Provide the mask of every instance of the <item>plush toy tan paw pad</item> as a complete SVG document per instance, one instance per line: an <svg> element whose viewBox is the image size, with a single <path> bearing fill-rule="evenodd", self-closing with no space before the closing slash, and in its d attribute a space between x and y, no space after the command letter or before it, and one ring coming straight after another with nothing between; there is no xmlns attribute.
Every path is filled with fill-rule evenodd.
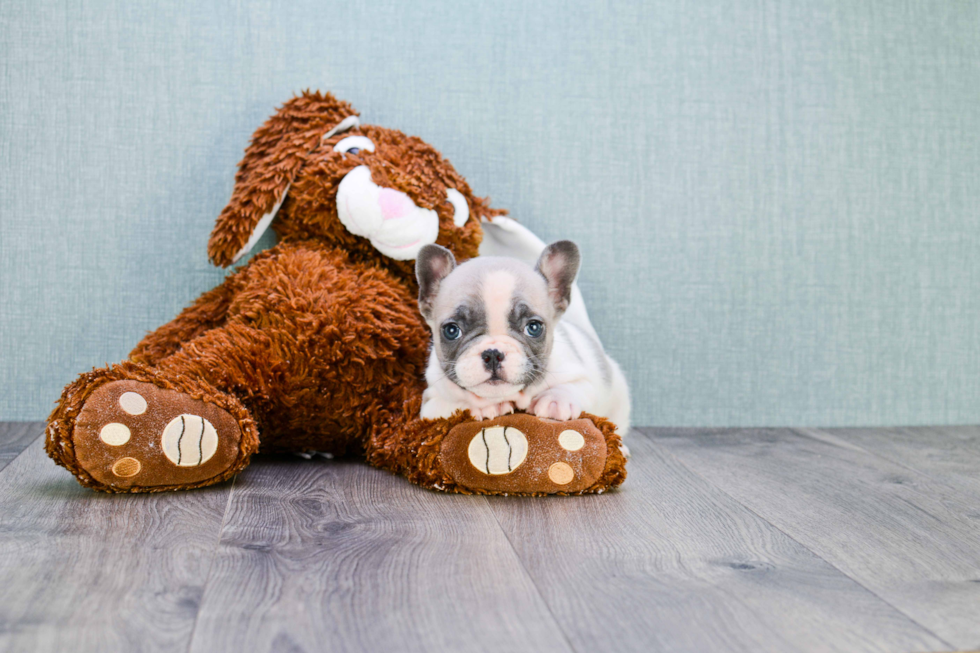
<svg viewBox="0 0 980 653"><path fill-rule="evenodd" d="M191 484L217 477L235 464L239 452L241 432L236 420L226 411L212 404L194 399L178 391L163 389L148 383L123 380L103 384L87 399L78 416L72 436L76 460L95 480L118 489Z"/></svg>
<svg viewBox="0 0 980 653"><path fill-rule="evenodd" d="M605 437L590 420L552 421L525 414L513 414L486 421L467 422L454 427L442 442L440 453L444 469L461 486L474 490L505 493L575 493L586 489L598 480L605 467L607 454Z"/></svg>

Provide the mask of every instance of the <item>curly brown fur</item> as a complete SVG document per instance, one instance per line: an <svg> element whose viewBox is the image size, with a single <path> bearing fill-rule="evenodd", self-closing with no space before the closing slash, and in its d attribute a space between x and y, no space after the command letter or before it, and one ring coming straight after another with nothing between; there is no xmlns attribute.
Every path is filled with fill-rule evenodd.
<svg viewBox="0 0 980 653"><path fill-rule="evenodd" d="M84 373L66 388L48 419L46 434L45 450L53 460L73 473L82 485L98 491L135 493L144 492L160 492L201 487L227 480L247 466L253 453L259 449L259 431L247 409L235 398L218 392L199 379L188 377L168 377L149 367L129 361L124 361L116 365ZM172 486L133 487L123 490L101 483L90 475L76 460L72 435L74 422L88 397L105 383L121 380L133 380L151 383L162 388L180 391L195 399L214 404L228 412L236 419L242 434L240 451L234 464L218 476L197 483Z"/></svg>
<svg viewBox="0 0 980 653"><path fill-rule="evenodd" d="M178 390L226 409L237 419L245 436L240 459L219 478L181 487L196 487L224 479L243 468L260 443L262 452L317 450L334 453L363 453L371 464L399 473L422 486L468 493L450 480L439 464L438 444L451 427L470 418L460 413L448 420L428 421L418 418L430 334L415 305L418 292L413 262L392 260L376 250L367 239L351 234L338 219L336 200L339 183L356 166L368 166L374 184L404 193L420 208L435 211L440 226L436 242L450 249L459 261L477 256L482 235L481 220L504 214L473 194L466 180L431 145L395 130L365 125L324 140L323 136L356 110L329 94L306 92L288 102L256 132L241 163L232 198L219 217L209 243L209 257L226 267L241 250L261 218L282 200L273 225L280 243L257 256L166 324L144 338L132 352L130 361L86 374L67 387L49 421L47 451L90 488L107 490L79 466L72 445L73 423L86 399L103 383L127 378ZM602 478L585 491L599 491L620 484L625 477L624 464L611 423L593 418L608 440L609 455ZM365 135L375 144L375 151L335 153L336 142L350 135ZM470 218L462 227L455 225L446 189L456 189L467 201ZM176 489L159 487L129 491Z"/></svg>
<svg viewBox="0 0 980 653"><path fill-rule="evenodd" d="M412 290L387 270L352 261L348 254L313 241L298 243L285 242L261 255L234 275L240 290L229 307L226 323L186 343L177 353L158 362L158 369L166 375L204 378L217 389L233 393L248 405L262 433L262 452L314 449L338 454L363 448L364 437L382 409L409 396L413 380L421 377L427 350L424 324L412 305Z"/></svg>
<svg viewBox="0 0 980 653"><path fill-rule="evenodd" d="M255 225L281 198L291 180L307 161L309 153L318 145L322 136L347 116L356 115L356 111L346 102L336 99L333 94L307 91L287 102L255 132L237 171L235 188L229 203L220 214L208 245L209 256L216 265L229 266L234 256L247 241Z"/></svg>
<svg viewBox="0 0 980 653"><path fill-rule="evenodd" d="M449 418L436 420L426 420L418 417L421 406L421 396L417 395L406 403L403 410L393 416L393 421L378 422L373 431L367 452L367 459L370 464L404 476L413 483L431 489L466 494L491 494L485 491L461 486L443 468L440 453L443 439L457 426L472 419L467 411L459 411ZM591 419L605 437L608 452L605 467L598 480L586 489L574 493L557 492L563 496L599 493L620 486L626 479L626 460L620 449L622 439L615 431L616 425L601 417L583 413L582 418ZM539 492L512 492L511 496L546 496Z"/></svg>
<svg viewBox="0 0 980 653"><path fill-rule="evenodd" d="M152 365L177 351L182 345L208 330L215 328L223 324L233 299L240 289L240 285L237 281L237 275L232 275L225 279L223 283L199 297L193 304L185 309L173 320L145 336L129 355L130 360L148 365Z"/></svg>

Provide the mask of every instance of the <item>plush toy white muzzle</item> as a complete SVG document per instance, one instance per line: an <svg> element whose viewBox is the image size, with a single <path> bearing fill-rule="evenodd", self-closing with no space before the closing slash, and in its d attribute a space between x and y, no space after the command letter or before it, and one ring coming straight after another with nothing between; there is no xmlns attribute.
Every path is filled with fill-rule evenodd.
<svg viewBox="0 0 980 653"><path fill-rule="evenodd" d="M397 260L413 260L424 245L434 243L438 236L439 228L439 218L435 211L418 207L406 193L390 188L381 188L372 181L370 169L366 166L358 166L349 172L340 183L337 194L337 205L338 217L347 230L355 235L368 238L373 246L384 255Z"/></svg>
<svg viewBox="0 0 980 653"><path fill-rule="evenodd" d="M423 246L436 242L439 230L439 218L435 211L418 207L406 193L390 188L380 187L373 182L369 167L361 165L354 168L342 179L337 191L337 210L340 221L348 231L355 235L367 238L378 251L394 260L414 260ZM248 241L233 259L234 263L249 252L271 223L286 197L292 182L283 191L275 206L259 220ZM466 199L457 189L446 189L447 200L454 208L453 222L458 227L462 227L469 219L469 207ZM333 148L335 152L375 151L374 143L364 135L352 135L341 140ZM321 140L359 126L358 116L349 116L324 135Z"/></svg>

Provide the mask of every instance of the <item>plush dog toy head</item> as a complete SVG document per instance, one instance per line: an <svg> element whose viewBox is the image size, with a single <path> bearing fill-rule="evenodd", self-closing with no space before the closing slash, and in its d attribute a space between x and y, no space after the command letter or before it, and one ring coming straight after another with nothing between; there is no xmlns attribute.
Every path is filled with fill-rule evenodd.
<svg viewBox="0 0 980 653"><path fill-rule="evenodd" d="M371 259L414 279L413 260L424 245L436 243L446 247L461 259L475 258L482 236L481 221L505 213L491 208L486 199L475 197L466 181L438 151L419 139L388 128L360 124L356 111L347 103L325 94L306 92L286 103L255 134L240 165L232 198L219 217L209 243L209 256L214 263L226 267L248 252L270 224L282 240L325 240L361 259Z"/></svg>

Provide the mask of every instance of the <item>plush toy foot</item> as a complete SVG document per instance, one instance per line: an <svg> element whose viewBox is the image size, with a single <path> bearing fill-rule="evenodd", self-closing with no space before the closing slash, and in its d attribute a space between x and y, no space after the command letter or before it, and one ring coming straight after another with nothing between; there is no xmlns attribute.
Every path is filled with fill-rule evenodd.
<svg viewBox="0 0 980 653"><path fill-rule="evenodd" d="M204 486L226 479L243 467L257 444L250 419L246 423L215 403L196 398L180 390L163 388L149 382L126 379L101 383L82 399L73 420L53 420L49 428L48 449L50 455L73 472L82 483L95 489L112 492L135 492L160 491ZM247 435L243 436L243 425L247 427Z"/></svg>
<svg viewBox="0 0 980 653"><path fill-rule="evenodd" d="M193 484L218 476L237 459L241 432L235 419L226 411L173 390L160 389L152 384L126 380L111 382L101 386L87 400L76 421L74 436L75 454L79 464L98 481L117 488L130 488L134 486L167 486Z"/></svg>
<svg viewBox="0 0 980 653"><path fill-rule="evenodd" d="M587 491L598 482L607 466L607 438L589 418L566 421L552 421L526 414L515 414L500 417L490 421L465 422L455 426L442 441L440 456L444 471L462 488L480 492L527 494L572 494Z"/></svg>

